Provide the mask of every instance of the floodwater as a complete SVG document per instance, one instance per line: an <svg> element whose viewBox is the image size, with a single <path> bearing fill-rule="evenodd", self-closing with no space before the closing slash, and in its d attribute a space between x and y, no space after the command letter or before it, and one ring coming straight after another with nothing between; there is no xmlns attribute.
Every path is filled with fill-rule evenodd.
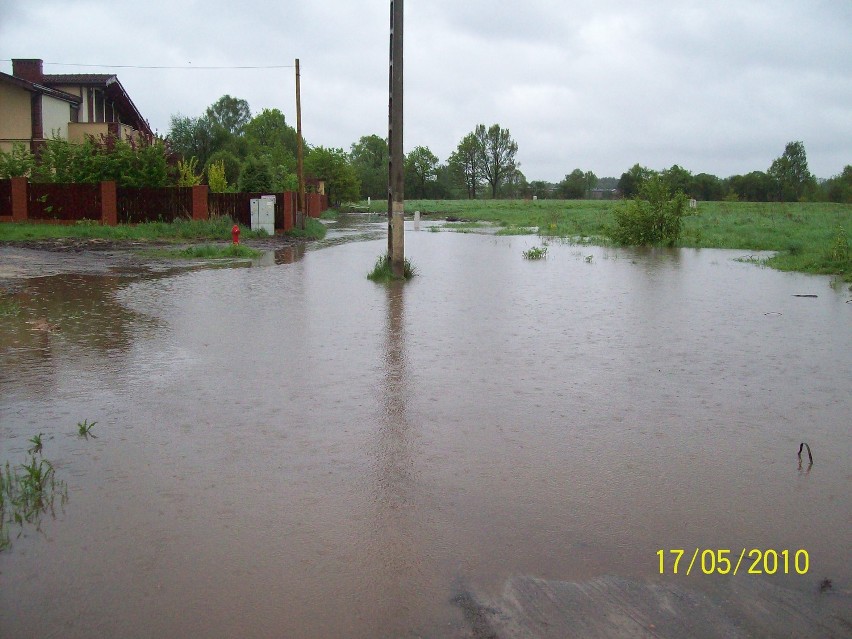
<svg viewBox="0 0 852 639"><path fill-rule="evenodd" d="M471 631L455 601L461 591L497 596L513 575L576 582L604 575L673 580L699 590L718 576L659 574L659 549L783 549L808 551L809 573L771 577L788 588L811 591L826 577L839 589L852 588L852 437L852 307L846 287L831 288L828 278L781 273L732 260L743 252L701 250L646 251L551 244L545 261L525 261L520 254L539 239L424 231L406 234L406 251L421 275L402 287L375 285L364 278L387 241L363 239L267 258L254 268L201 269L174 275L62 275L28 280L15 297L22 311L0 321L0 461L24 462L30 436L44 432L44 454L68 486L68 502L42 518L40 529L10 527L12 547L0 553L0 637L469 637ZM800 467L796 454L801 441L809 442L816 463ZM96 420L92 439L77 437L77 422Z"/></svg>

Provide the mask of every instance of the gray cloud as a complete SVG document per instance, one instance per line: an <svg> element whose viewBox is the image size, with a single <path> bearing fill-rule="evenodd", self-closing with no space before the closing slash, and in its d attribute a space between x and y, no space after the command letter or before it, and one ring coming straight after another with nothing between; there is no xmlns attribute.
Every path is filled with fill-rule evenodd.
<svg viewBox="0 0 852 639"><path fill-rule="evenodd" d="M840 172L852 159L852 3L824 1L652 2L527 0L517 3L438 0L406 3L406 148L426 144L443 160L476 124L497 122L510 129L519 145L519 160L528 179L558 180L576 167L616 176L637 162L657 169L679 164L693 171L723 175L765 169L790 140L804 140L812 171L824 178ZM64 3L49 0L37 3L3 2L0 26L0 58L39 57L47 61L127 65L275 65L301 60L305 135L310 143L347 148L362 135L387 133L388 2L348 2L329 0L323 4L263 1L238 4L224 1L121 3L98 0ZM294 122L293 69L214 71L115 69L126 89L155 128L165 133L171 114L197 115L225 92L248 100L254 111L278 107ZM49 72L86 71L67 67L48 67Z"/></svg>

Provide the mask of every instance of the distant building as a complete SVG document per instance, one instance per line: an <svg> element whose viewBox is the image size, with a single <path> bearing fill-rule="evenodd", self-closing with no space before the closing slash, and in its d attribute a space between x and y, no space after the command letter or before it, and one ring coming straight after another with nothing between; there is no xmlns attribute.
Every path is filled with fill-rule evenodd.
<svg viewBox="0 0 852 639"><path fill-rule="evenodd" d="M617 189L600 189L596 188L589 191L589 199L598 200L602 200L617 199L621 197L621 192Z"/></svg>
<svg viewBox="0 0 852 639"><path fill-rule="evenodd" d="M56 137L74 142L83 142L87 137L112 136L119 139L152 139L153 135L149 125L140 113L115 75L109 74L44 74L42 59L15 59L13 63L12 75L0 73L0 150L9 151L15 143L23 143L34 151L47 140Z"/></svg>

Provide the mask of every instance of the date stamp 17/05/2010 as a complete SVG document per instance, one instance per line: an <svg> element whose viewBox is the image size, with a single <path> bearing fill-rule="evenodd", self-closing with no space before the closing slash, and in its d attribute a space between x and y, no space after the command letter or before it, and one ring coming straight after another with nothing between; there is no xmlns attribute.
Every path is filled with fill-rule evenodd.
<svg viewBox="0 0 852 639"><path fill-rule="evenodd" d="M725 575L731 573L735 575L744 570L748 574L793 574L806 575L809 569L809 556L807 551L803 549L797 550L753 549L707 549L695 548L690 557L687 549L658 550L659 566L659 574L688 575L693 573L706 575L717 574Z"/></svg>

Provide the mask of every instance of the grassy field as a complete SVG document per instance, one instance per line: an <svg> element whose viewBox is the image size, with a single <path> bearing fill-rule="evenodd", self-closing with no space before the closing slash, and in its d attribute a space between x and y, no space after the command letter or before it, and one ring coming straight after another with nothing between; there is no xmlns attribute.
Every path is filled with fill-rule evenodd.
<svg viewBox="0 0 852 639"><path fill-rule="evenodd" d="M683 247L740 249L750 251L775 251L776 255L767 259L766 264L777 269L824 274L837 274L852 282L852 252L848 249L852 239L852 206L847 204L809 203L699 202L698 207L685 219L683 232L677 245ZM610 230L614 224L613 210L619 203L615 201L555 200L524 201L510 200L441 201L419 200L406 202L406 212L411 215L416 209L427 216L455 217L469 223L486 221L499 225L503 234L536 233L543 236L574 238L577 242L610 245ZM387 210L386 202L373 202L371 210L380 213Z"/></svg>
<svg viewBox="0 0 852 639"><path fill-rule="evenodd" d="M0 223L0 241L34 241L60 238L99 239L114 241L168 242L207 241L211 240L230 241L233 222L230 217L220 217L206 221L178 220L172 223L162 222L154 222L131 225L104 226L97 223L88 221L70 225L43 224L37 223ZM326 227L316 220L308 218L306 231L294 230L287 235L309 239L323 239ZM241 225L240 239L248 239L268 237L265 231L253 231Z"/></svg>

